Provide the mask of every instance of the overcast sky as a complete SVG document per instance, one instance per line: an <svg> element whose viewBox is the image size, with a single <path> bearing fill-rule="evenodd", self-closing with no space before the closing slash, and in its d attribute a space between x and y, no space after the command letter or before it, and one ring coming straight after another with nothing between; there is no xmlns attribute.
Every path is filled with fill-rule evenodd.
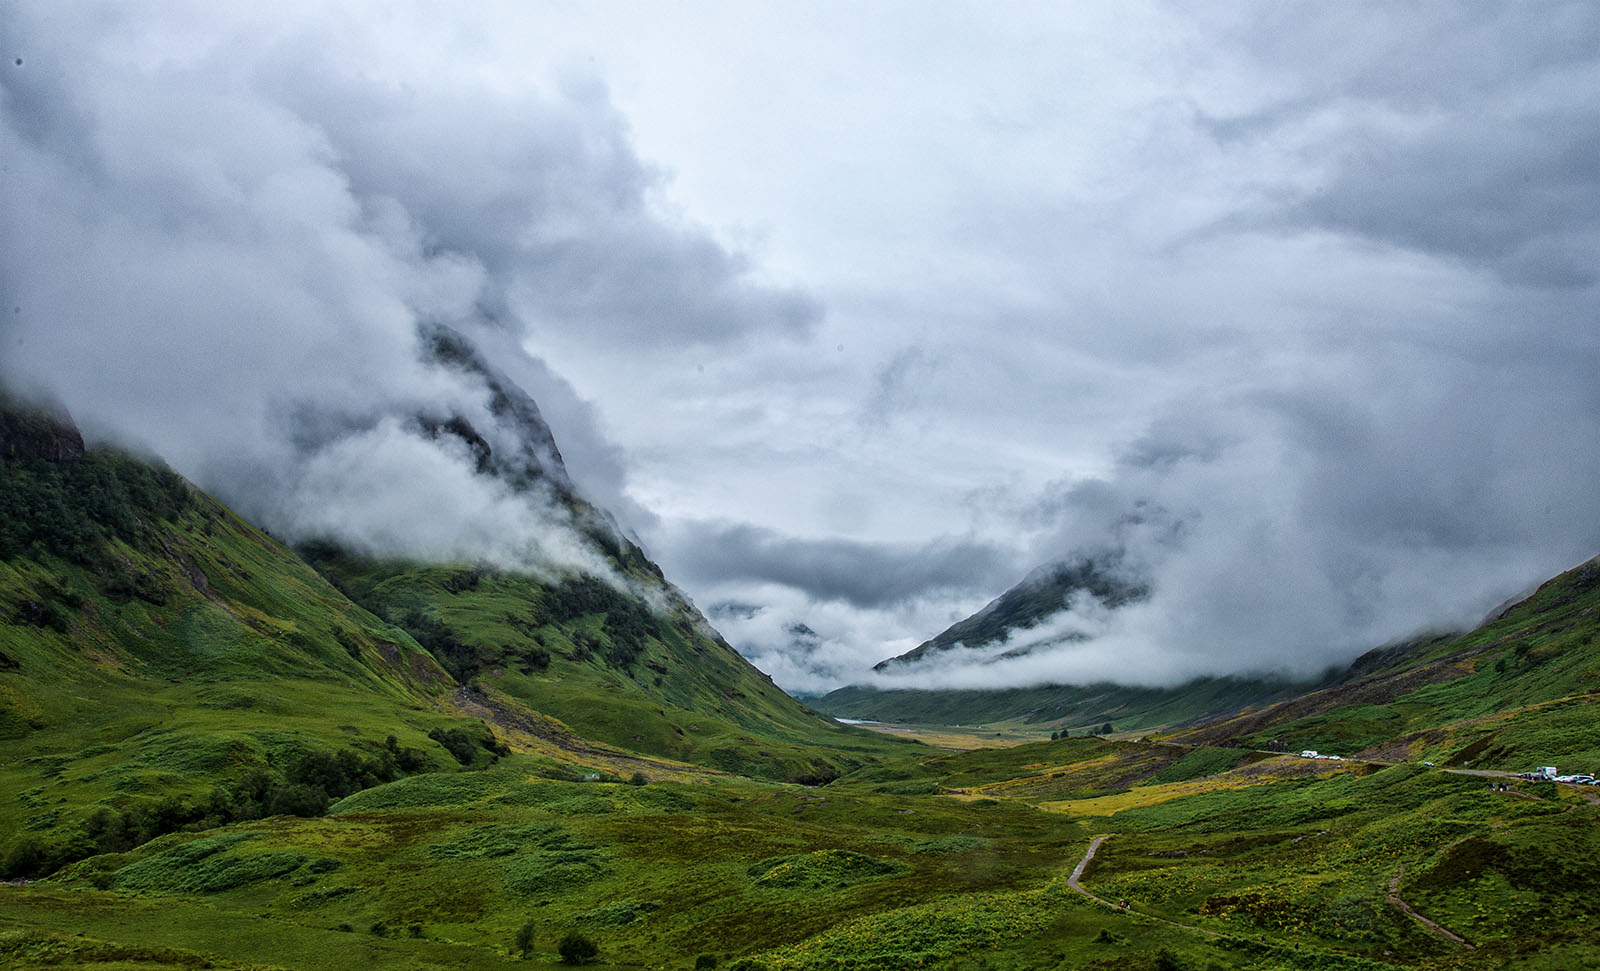
<svg viewBox="0 0 1600 971"><path fill-rule="evenodd" d="M1235 670L1307 673L1432 625L1472 622L1502 600L1600 550L1600 7L1590 3L587 3L52 3L0 2L2 373L49 388L96 434L136 440L285 535L342 525L372 547L454 557L554 526L461 479L462 457L416 440L397 416L472 393L416 364L416 322L441 319L474 335L540 403L579 485L620 517L735 645L788 689L814 692L856 679L980 607L1043 562L1110 549L1155 592L1136 609L1082 618L1093 638L1013 664L943 669L925 683L997 684L1113 677L1149 684ZM331 446L307 446L305 415L344 415L358 430ZM542 556L581 566L583 555L547 541Z"/></svg>

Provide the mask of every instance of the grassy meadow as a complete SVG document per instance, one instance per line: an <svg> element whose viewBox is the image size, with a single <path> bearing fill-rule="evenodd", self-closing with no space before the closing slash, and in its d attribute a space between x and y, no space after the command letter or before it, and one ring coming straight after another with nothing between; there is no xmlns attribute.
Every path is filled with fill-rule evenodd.
<svg viewBox="0 0 1600 971"><path fill-rule="evenodd" d="M883 762L820 789L717 775L682 781L552 779L547 763L516 753L482 769L423 773L353 793L316 818L277 816L163 836L125 852L94 855L30 884L0 887L0 953L16 966L341 968L360 962L393 968L558 966L557 941L576 930L597 944L600 966L771 969L880 968L1555 968L1584 966L1600 952L1587 918L1597 886L1600 809L1570 787L1516 782L1514 792L1492 791L1482 778L1415 766L1333 765L1308 774L1290 757L1268 757L1197 776L1248 753L1181 749L1095 740L1069 740ZM1470 948L1439 938L1389 902L1391 883L1408 905L1466 939ZM1110 834L1083 875L1083 887L1112 906L1075 892L1066 881L1094 835ZM1145 772L1145 782L1107 793L1130 772ZM526 958L515 944L520 927L533 925ZM1042 775L1056 788L1016 784Z"/></svg>

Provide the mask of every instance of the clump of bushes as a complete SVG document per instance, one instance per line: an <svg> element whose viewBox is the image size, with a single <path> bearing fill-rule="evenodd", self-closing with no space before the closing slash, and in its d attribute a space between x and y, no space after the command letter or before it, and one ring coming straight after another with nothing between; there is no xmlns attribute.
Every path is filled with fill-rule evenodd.
<svg viewBox="0 0 1600 971"><path fill-rule="evenodd" d="M530 842L537 842L543 845L560 845L567 839L559 826L548 822L518 825L493 825L478 827L448 842L436 844L429 847L429 855L436 859L476 859L509 856Z"/></svg>
<svg viewBox="0 0 1600 971"><path fill-rule="evenodd" d="M621 901L577 914L574 918L575 922L595 927L608 928L624 928L644 920L662 906L661 901Z"/></svg>
<svg viewBox="0 0 1600 971"><path fill-rule="evenodd" d="M106 544L116 538L140 549L152 544L159 520L176 520L193 502L187 483L166 466L144 462L106 448L64 462L46 459L18 460L0 456L0 541L0 561L20 555L59 557L89 567L107 565Z"/></svg>
<svg viewBox="0 0 1600 971"><path fill-rule="evenodd" d="M27 836L14 843L0 860L0 876L10 879L43 877L69 863L100 853L124 852L160 836L181 831L203 831L236 822L276 815L323 816L331 801L402 777L426 766L421 754L389 736L384 746L365 753L351 749L302 751L280 774L262 769L249 770L230 787L213 787L207 795L188 799L172 796L138 802L121 807L101 806L87 817L79 829L53 842Z"/></svg>
<svg viewBox="0 0 1600 971"><path fill-rule="evenodd" d="M251 855L238 855L222 852L241 840L233 838L255 834L231 834L227 836L196 840L124 867L115 873L113 887L185 893L216 893L284 876L302 867L306 857L296 853L282 851Z"/></svg>
<svg viewBox="0 0 1600 971"><path fill-rule="evenodd" d="M790 889L826 889L847 886L867 880L905 872L908 868L902 864L850 851L833 849L762 860L750 867L747 872L760 887Z"/></svg>
<svg viewBox="0 0 1600 971"><path fill-rule="evenodd" d="M557 945L557 950L563 963L580 965L593 960L598 956L598 946L591 940L580 933L573 931L565 935Z"/></svg>
<svg viewBox="0 0 1600 971"><path fill-rule="evenodd" d="M593 847L573 846L565 849L550 849L519 853L506 859L503 872L506 887L516 893L527 895L550 892L581 885L597 879L606 872L599 853Z"/></svg>
<svg viewBox="0 0 1600 971"><path fill-rule="evenodd" d="M459 682L465 684L482 669L482 663L476 651L458 637L454 630L432 613L413 607L405 611L394 621L436 659Z"/></svg>
<svg viewBox="0 0 1600 971"><path fill-rule="evenodd" d="M442 745L462 766L471 766L476 760L477 752L481 749L487 752L491 763L510 753L509 747L495 737L492 731L480 725L480 730L475 732L465 728L439 729L430 730L428 737Z"/></svg>
<svg viewBox="0 0 1600 971"><path fill-rule="evenodd" d="M603 644L593 640L578 647L601 648L608 663L625 668L631 666L646 649L649 638L658 634L656 617L638 598L627 595L608 584L588 575L565 578L561 583L545 592L541 609L550 622L560 624L569 623L593 614L604 614L603 630L610 644Z"/></svg>

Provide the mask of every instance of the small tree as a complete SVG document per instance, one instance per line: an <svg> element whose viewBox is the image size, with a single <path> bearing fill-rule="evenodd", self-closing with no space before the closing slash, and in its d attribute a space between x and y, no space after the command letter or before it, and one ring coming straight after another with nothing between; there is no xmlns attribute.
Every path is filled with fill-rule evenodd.
<svg viewBox="0 0 1600 971"><path fill-rule="evenodd" d="M576 931L572 931L565 935L558 944L557 950L563 963L580 965L594 959L598 954L598 947L593 941Z"/></svg>
<svg viewBox="0 0 1600 971"><path fill-rule="evenodd" d="M535 929L535 920L530 918L527 922L520 927L516 933L514 940L514 946L519 952L523 959L528 958L533 948Z"/></svg>

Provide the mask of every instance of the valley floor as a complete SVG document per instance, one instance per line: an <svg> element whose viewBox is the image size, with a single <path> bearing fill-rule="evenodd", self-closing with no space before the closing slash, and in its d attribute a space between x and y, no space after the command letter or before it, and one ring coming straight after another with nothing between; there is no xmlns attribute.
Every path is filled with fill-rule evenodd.
<svg viewBox="0 0 1600 971"><path fill-rule="evenodd" d="M168 835L128 853L91 857L42 882L0 887L0 963L20 968L436 968L557 967L557 942L575 930L597 943L601 966L762 969L904 968L1469 969L1569 969L1600 963L1592 915L1600 810L1573 788L1512 780L1506 793L1474 776L1417 766L1322 762L1266 753L1083 739L925 754L876 766L820 789L718 777L637 785L549 780L515 756L488 770L408 778L346 798L321 819L277 817L201 833ZM519 928L532 924L527 957L514 945Z"/></svg>

